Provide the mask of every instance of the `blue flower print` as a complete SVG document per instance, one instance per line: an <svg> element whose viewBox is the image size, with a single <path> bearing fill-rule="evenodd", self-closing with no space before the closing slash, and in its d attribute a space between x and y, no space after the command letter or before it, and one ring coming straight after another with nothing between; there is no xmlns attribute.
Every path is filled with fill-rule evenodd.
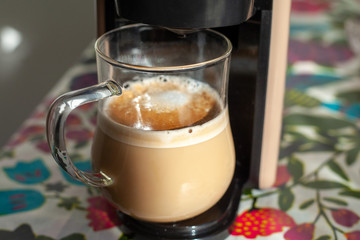
<svg viewBox="0 0 360 240"><path fill-rule="evenodd" d="M91 165L90 161L84 161L80 162L77 162L73 164L79 169L83 171L91 171ZM65 171L61 169L61 171L66 180L70 183L76 185L86 185L84 184L78 180L74 179L70 176Z"/></svg>
<svg viewBox="0 0 360 240"><path fill-rule="evenodd" d="M20 183L29 185L32 184L37 184L45 181L50 175L50 173L46 167L41 159L36 159L30 162L19 162L13 167L4 168L5 173L7 174L9 178L15 181Z"/></svg>
<svg viewBox="0 0 360 240"><path fill-rule="evenodd" d="M6 190L0 191L0 216L7 214L12 214L20 212L27 211L40 207L45 201L44 197L39 191L33 190L17 189L19 190Z"/></svg>

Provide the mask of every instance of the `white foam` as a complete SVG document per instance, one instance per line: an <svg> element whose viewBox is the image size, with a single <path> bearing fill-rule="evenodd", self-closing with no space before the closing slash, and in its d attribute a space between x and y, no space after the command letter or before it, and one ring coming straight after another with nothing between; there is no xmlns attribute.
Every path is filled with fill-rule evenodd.
<svg viewBox="0 0 360 240"><path fill-rule="evenodd" d="M140 106L146 109L155 109L159 111L169 111L177 109L182 107L189 103L192 94L200 93L205 90L216 99L219 95L211 88L205 83L201 83L197 81L190 78L178 76L157 76L144 79L136 79L136 81L129 81L124 83L125 88L124 91L137 91L139 87L143 89L146 89L146 93L141 95L134 98L132 102L134 104L135 108ZM168 83L176 85L177 89L164 90L164 89L153 87L156 85L160 86L164 83Z"/></svg>
<svg viewBox="0 0 360 240"><path fill-rule="evenodd" d="M141 85L145 87L149 87L156 84L160 82L164 82L173 83L177 85L182 92L183 93L189 93L191 94L203 91L205 87L205 89L210 93L214 91L205 83L204 82L200 82L191 78L182 76L167 76L163 75L165 76L148 77L150 78L142 79L136 79L136 81L129 81L124 83L125 89L129 89L130 90L134 88L141 82ZM154 89L155 93L157 89Z"/></svg>
<svg viewBox="0 0 360 240"><path fill-rule="evenodd" d="M123 125L116 122L111 119L106 115L102 113L98 113L98 125L105 134L116 140L130 145L143 147L156 148L169 148L182 147L197 144L213 138L222 132L229 123L228 114L228 110L225 109L215 118L201 125L200 125L173 130L156 131L140 129Z"/></svg>
<svg viewBox="0 0 360 240"><path fill-rule="evenodd" d="M171 91L159 92L148 94L149 98L148 99L148 104L155 107L159 109L168 110L172 110L177 109L187 104L188 103L190 98L189 96L190 95L183 92L175 90L169 90Z"/></svg>

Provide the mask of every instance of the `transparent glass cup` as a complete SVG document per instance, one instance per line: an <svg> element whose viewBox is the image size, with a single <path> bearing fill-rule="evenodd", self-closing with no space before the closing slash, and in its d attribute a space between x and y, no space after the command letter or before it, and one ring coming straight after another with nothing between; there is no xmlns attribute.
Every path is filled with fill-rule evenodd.
<svg viewBox="0 0 360 240"><path fill-rule="evenodd" d="M235 165L235 154L228 113L227 99L228 75L232 45L224 35L212 30L203 30L183 35L175 33L168 29L140 24L124 26L106 33L97 40L95 46L99 84L83 89L64 94L55 100L49 111L47 121L47 136L54 160L71 176L86 184L100 188L103 195L123 213L137 219L153 222L171 222L185 220L203 213L214 205L225 193L233 177ZM98 120L92 146L92 172L85 172L76 168L72 162L66 149L64 133L66 119L69 113L78 106L98 100Z"/></svg>

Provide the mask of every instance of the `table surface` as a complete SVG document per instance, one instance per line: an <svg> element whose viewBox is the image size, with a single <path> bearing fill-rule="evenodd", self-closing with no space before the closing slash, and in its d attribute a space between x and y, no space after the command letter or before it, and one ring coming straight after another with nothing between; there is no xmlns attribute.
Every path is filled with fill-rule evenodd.
<svg viewBox="0 0 360 240"><path fill-rule="evenodd" d="M229 229L229 239L319 239L360 239L360 156L360 133L359 129L360 107L360 55L355 53L356 49L348 39L344 26L344 22L350 22L353 15L347 13L357 7L333 6L334 1L316 0L293 0L292 8L286 91L284 103L283 131L278 166L277 179L274 187L266 190L246 189L243 193L236 220ZM89 49L84 55L81 61L66 72L53 89L44 99L0 152L0 239L39 239L43 240L60 239L82 240L101 239L128 239L119 229L121 222L117 219L114 209L93 189L73 180L60 169L50 155L44 134L46 111L55 97L64 92L97 83L96 68L93 49ZM89 150L94 127L96 123L96 108L91 103L73 112L67 120L67 143L76 166L84 171L90 169Z"/></svg>

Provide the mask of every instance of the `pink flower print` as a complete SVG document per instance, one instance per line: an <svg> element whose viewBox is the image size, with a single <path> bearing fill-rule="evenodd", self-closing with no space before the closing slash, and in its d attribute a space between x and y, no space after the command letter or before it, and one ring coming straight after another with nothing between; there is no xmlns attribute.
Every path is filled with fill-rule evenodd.
<svg viewBox="0 0 360 240"><path fill-rule="evenodd" d="M74 140L80 142L84 142L92 138L93 134L93 132L87 129L83 129L79 130L70 130L66 133L66 137L72 140Z"/></svg>
<svg viewBox="0 0 360 240"><path fill-rule="evenodd" d="M42 134L45 132L45 127L42 125L31 125L33 126L29 126L20 130L20 135L25 136L23 137L28 137L33 135Z"/></svg>
<svg viewBox="0 0 360 240"><path fill-rule="evenodd" d="M22 143L28 139L33 137L41 135L42 137L45 133L45 127L42 125L31 125L20 130L18 134L7 144L7 147L14 147Z"/></svg>
<svg viewBox="0 0 360 240"><path fill-rule="evenodd" d="M314 231L315 226L313 224L309 223L305 223L303 224L297 225L291 228L284 234L284 238L287 240L311 240L313 239Z"/></svg>
<svg viewBox="0 0 360 240"><path fill-rule="evenodd" d="M255 209L246 211L237 217L235 221L229 229L230 234L237 236L241 235L247 238L253 239L259 236L268 236L274 233L283 231L281 230L286 226L290 227L295 225L293 219L284 212L280 210L269 208L264 208L262 209Z"/></svg>
<svg viewBox="0 0 360 240"><path fill-rule="evenodd" d="M94 85L98 83L97 77L97 73L95 72L90 72L92 73L87 73L80 75L76 76L71 80L70 85L70 90L76 90Z"/></svg>
<svg viewBox="0 0 360 240"><path fill-rule="evenodd" d="M93 228L94 231L98 231L107 229L111 228L115 226L119 226L122 224L121 223L116 213L116 208L113 207L105 198L100 196L90 198L86 201L88 201L90 205L87 209L88 212L87 217L90 221L89 226Z"/></svg>
<svg viewBox="0 0 360 240"><path fill-rule="evenodd" d="M281 186L285 184L290 180L291 176L289 173L286 165L279 165L277 168L277 173L275 182L273 186L276 187L277 187Z"/></svg>
<svg viewBox="0 0 360 240"><path fill-rule="evenodd" d="M90 119L90 123L95 126L96 126L97 122L97 116L95 113Z"/></svg>
<svg viewBox="0 0 360 240"><path fill-rule="evenodd" d="M289 42L288 60L290 64L295 63L299 61L312 61L322 65L335 66L342 62L354 58L354 53L350 50L348 46L341 44L337 44L327 45L323 43L319 42L312 42L314 41L309 42L293 39L292 38ZM316 75L309 75L311 76L305 75L309 77L307 78L312 78L316 79ZM326 81L332 80L331 79ZM299 75L301 77L303 76Z"/></svg>
<svg viewBox="0 0 360 240"><path fill-rule="evenodd" d="M35 145L37 149L45 153L50 153L50 149L48 144L47 141L41 141L37 143L35 144L37 145Z"/></svg>
<svg viewBox="0 0 360 240"><path fill-rule="evenodd" d="M359 240L360 238L360 231L355 231L353 232L345 233L345 236L347 240Z"/></svg>
<svg viewBox="0 0 360 240"><path fill-rule="evenodd" d="M95 106L97 104L95 102L91 102L86 104L85 104L78 107L78 109L85 111L89 110Z"/></svg>
<svg viewBox="0 0 360 240"><path fill-rule="evenodd" d="M319 12L328 10L330 7L330 1L320 0L293 0L292 5L292 10L296 12L300 12L317 13Z"/></svg>
<svg viewBox="0 0 360 240"><path fill-rule="evenodd" d="M336 210L332 210L331 213L332 217L334 218L335 222L343 226L347 227L351 227L359 221L360 217L350 210L344 209L338 209Z"/></svg>
<svg viewBox="0 0 360 240"><path fill-rule="evenodd" d="M26 138L23 136L20 136L16 137L12 139L8 142L6 146L11 148L19 145L24 142Z"/></svg>
<svg viewBox="0 0 360 240"><path fill-rule="evenodd" d="M80 117L74 114L70 114L67 118L66 123L66 125L73 126L75 126L81 124L81 120Z"/></svg>
<svg viewBox="0 0 360 240"><path fill-rule="evenodd" d="M34 112L31 117L31 118L36 119L44 119L46 116L46 112L40 111L36 111L38 112Z"/></svg>
<svg viewBox="0 0 360 240"><path fill-rule="evenodd" d="M48 108L52 105L52 103L58 98L54 97L51 97L53 98L46 99L44 102L45 107Z"/></svg>

